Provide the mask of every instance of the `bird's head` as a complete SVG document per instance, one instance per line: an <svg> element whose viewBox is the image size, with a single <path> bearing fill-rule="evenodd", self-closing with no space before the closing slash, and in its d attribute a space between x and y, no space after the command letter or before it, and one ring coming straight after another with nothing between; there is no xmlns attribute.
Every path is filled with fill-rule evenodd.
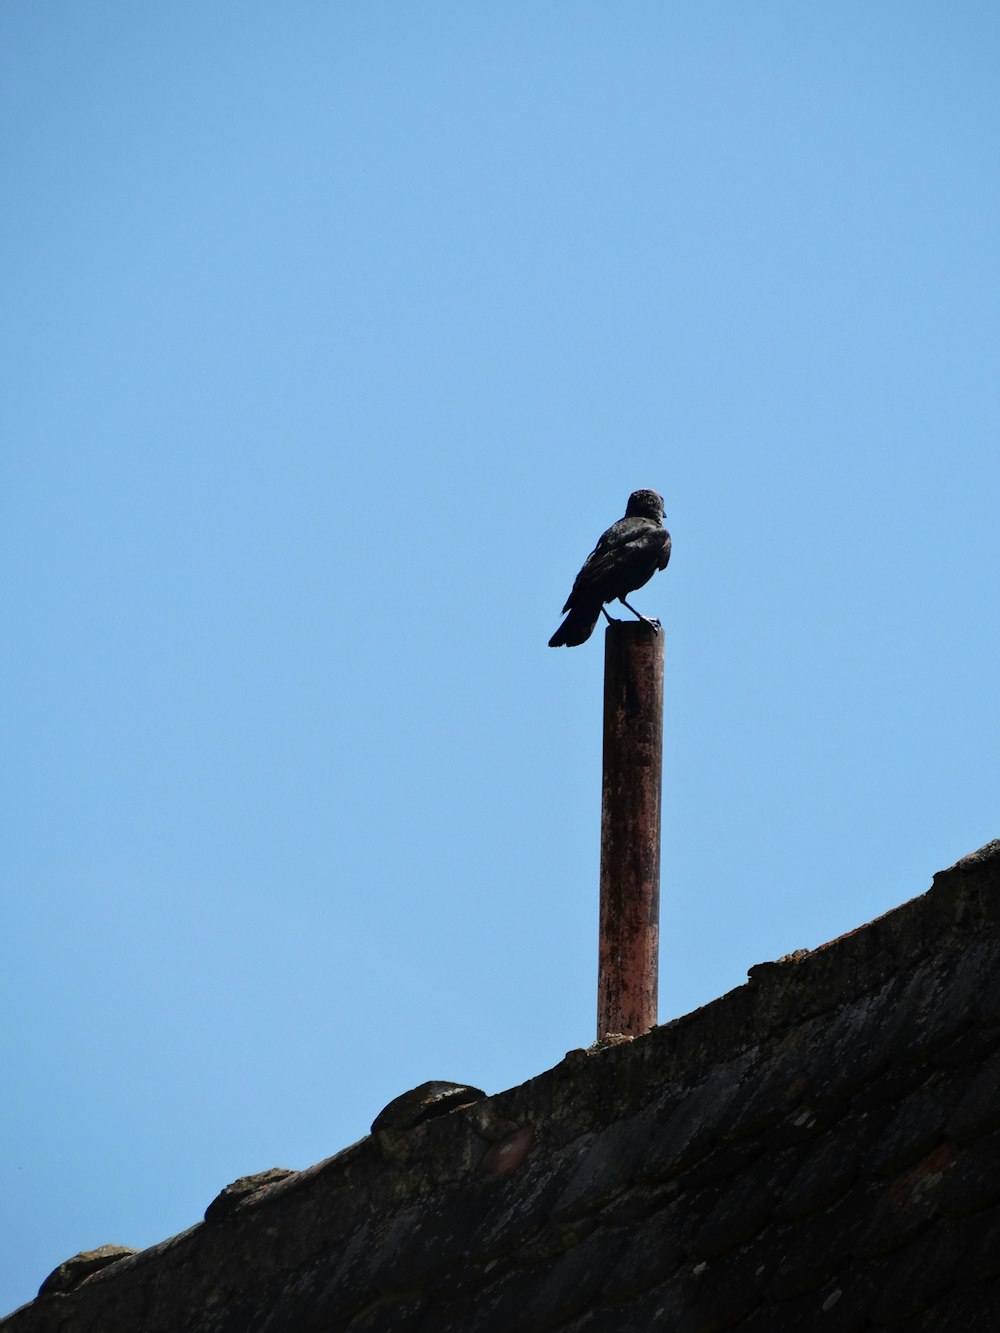
<svg viewBox="0 0 1000 1333"><path fill-rule="evenodd" d="M664 515L664 502L659 493L650 489L642 489L633 492L629 498L626 510L626 517L647 517L662 523Z"/></svg>

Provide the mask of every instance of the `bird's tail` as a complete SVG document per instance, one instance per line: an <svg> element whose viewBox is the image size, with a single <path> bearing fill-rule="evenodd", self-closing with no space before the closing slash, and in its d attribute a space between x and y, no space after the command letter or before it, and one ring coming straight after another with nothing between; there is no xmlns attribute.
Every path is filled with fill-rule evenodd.
<svg viewBox="0 0 1000 1333"><path fill-rule="evenodd" d="M582 608L573 608L549 641L549 647L570 646L577 646L585 642L593 632L600 614L600 605L594 610L588 607Z"/></svg>

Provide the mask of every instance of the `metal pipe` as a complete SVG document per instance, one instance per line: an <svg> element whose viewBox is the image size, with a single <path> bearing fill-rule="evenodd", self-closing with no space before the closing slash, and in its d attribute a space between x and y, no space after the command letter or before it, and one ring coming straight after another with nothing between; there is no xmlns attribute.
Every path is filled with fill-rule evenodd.
<svg viewBox="0 0 1000 1333"><path fill-rule="evenodd" d="M640 1035L657 1023L658 947L664 655L664 635L648 624L640 622L612 622L605 633L605 663L598 998L598 1040L610 1034Z"/></svg>

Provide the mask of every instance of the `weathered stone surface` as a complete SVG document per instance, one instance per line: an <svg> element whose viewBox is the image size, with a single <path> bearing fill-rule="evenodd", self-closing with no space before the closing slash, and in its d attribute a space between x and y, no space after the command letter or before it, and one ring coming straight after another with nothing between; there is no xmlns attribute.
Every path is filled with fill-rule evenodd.
<svg viewBox="0 0 1000 1333"><path fill-rule="evenodd" d="M822 1286L781 1302L769 1301L758 1306L748 1318L737 1325L741 1333L844 1333L857 1333L869 1327L868 1315L883 1287L889 1266L884 1261L864 1261L853 1263Z"/></svg>
<svg viewBox="0 0 1000 1333"><path fill-rule="evenodd" d="M699 1265L686 1264L675 1270L666 1281L626 1302L598 1301L594 1309L594 1328L609 1333L629 1333L648 1330L662 1330L666 1333L699 1327L693 1321L693 1311L703 1290L714 1278L709 1265L704 1263Z"/></svg>
<svg viewBox="0 0 1000 1333"><path fill-rule="evenodd" d="M647 1219L641 1227L612 1228L610 1232L624 1243L618 1248L618 1261L606 1270L602 1295L604 1300L612 1302L624 1301L661 1283L679 1267L686 1254L684 1211L678 1199Z"/></svg>
<svg viewBox="0 0 1000 1333"><path fill-rule="evenodd" d="M820 1137L800 1162L798 1168L783 1190L775 1208L775 1216L780 1222L796 1221L831 1205L853 1185L860 1171L865 1147L885 1121L875 1113L865 1112L848 1117L829 1133Z"/></svg>
<svg viewBox="0 0 1000 1333"><path fill-rule="evenodd" d="M877 1323L899 1323L913 1318L927 1310L952 1287L960 1259L968 1247L970 1234L957 1223L941 1222L926 1231L900 1255L887 1274L880 1294L872 1309L872 1316Z"/></svg>
<svg viewBox="0 0 1000 1333"><path fill-rule="evenodd" d="M841 1117L844 1108L822 1104L816 1105L809 1098L792 1108L777 1122L770 1127L763 1139L768 1150L776 1150L804 1144L825 1134Z"/></svg>
<svg viewBox="0 0 1000 1333"><path fill-rule="evenodd" d="M978 1011L981 1006L981 997L978 993L974 1005L974 1025L967 1029L934 1053L934 1062L938 1067L947 1068L963 1065L969 1063L981 1063L986 1056L1000 1045L1000 1023L983 1021Z"/></svg>
<svg viewBox="0 0 1000 1333"><path fill-rule="evenodd" d="M993 1132L955 1150L955 1163L941 1198L941 1209L947 1216L960 1216L981 1211L1000 1202L1000 1131Z"/></svg>
<svg viewBox="0 0 1000 1333"><path fill-rule="evenodd" d="M873 1110L888 1106L894 1108L925 1081L928 1071L928 1066L915 1062L885 1068L879 1075L868 1081L855 1093L851 1104L854 1109L864 1111Z"/></svg>
<svg viewBox="0 0 1000 1333"><path fill-rule="evenodd" d="M697 1191L707 1186L736 1179L744 1169L761 1157L765 1151L764 1140L751 1138L733 1142L718 1142L702 1156L696 1158L680 1176L668 1177L661 1181L661 1187L669 1185L678 1190L682 1179L686 1191Z"/></svg>
<svg viewBox="0 0 1000 1333"><path fill-rule="evenodd" d="M427 1304L426 1298L418 1295L413 1297L386 1297L377 1299L368 1307L356 1315L347 1326L346 1333L378 1333L390 1329L403 1333L419 1327L422 1323Z"/></svg>
<svg viewBox="0 0 1000 1333"><path fill-rule="evenodd" d="M541 1231L550 1218L557 1218L556 1205L579 1162L588 1153L594 1136L583 1135L565 1148L546 1155L540 1152L535 1161L527 1164L528 1169L511 1177L494 1177L491 1208L484 1214L482 1224L467 1237L470 1251L492 1258L497 1258L531 1242Z"/></svg>
<svg viewBox="0 0 1000 1333"><path fill-rule="evenodd" d="M993 1282L971 1287L959 1287L946 1294L929 1308L912 1326L922 1333L995 1333L1000 1325L1000 1283Z"/></svg>
<svg viewBox="0 0 1000 1333"><path fill-rule="evenodd" d="M959 1333L994 1333L1000 1319L1000 842L938 875L928 894L826 946L754 972L751 983L641 1038L575 1052L538 1078L489 1098L462 1084L426 1084L387 1106L368 1138L304 1172L264 1172L229 1185L207 1211L208 1222L138 1254L116 1250L105 1268L64 1266L44 1284L46 1294L0 1323L3 1333L512 1333L625 1333L660 1328L675 1333L793 1333L899 1327Z"/></svg>
<svg viewBox="0 0 1000 1333"><path fill-rule="evenodd" d="M483 1091L470 1086L441 1081L428 1081L415 1088L401 1094L388 1103L375 1119L371 1127L373 1133L386 1130L408 1129L434 1117L446 1114L455 1109L483 1099L486 1095Z"/></svg>
<svg viewBox="0 0 1000 1333"><path fill-rule="evenodd" d="M824 1022L816 1037L817 1056L809 1095L811 1103L841 1105L860 1089L869 1086L888 1065L895 1033L902 1021L899 1003L901 987L898 977L892 976L873 990L851 998Z"/></svg>
<svg viewBox="0 0 1000 1333"><path fill-rule="evenodd" d="M902 1020L893 1048L893 1061L925 1061L928 1056L957 1039L971 1027L976 1015L976 1004L984 975L990 974L992 942L986 938L976 938L967 943L955 968L946 977L929 962L911 981L901 1006Z"/></svg>
<svg viewBox="0 0 1000 1333"><path fill-rule="evenodd" d="M902 1102L867 1154L865 1166L876 1176L891 1175L918 1161L942 1141L945 1123L959 1092L935 1074Z"/></svg>
<svg viewBox="0 0 1000 1333"><path fill-rule="evenodd" d="M801 1221L786 1226L775 1234L775 1246L778 1259L767 1285L767 1295L773 1301L784 1302L825 1285L845 1264L853 1254L856 1237L863 1227L863 1212L859 1213L856 1200L845 1194L832 1206Z"/></svg>
<svg viewBox="0 0 1000 1333"><path fill-rule="evenodd" d="M1000 1126L1000 1051L989 1057L970 1081L966 1084L961 1097L948 1118L945 1131L950 1138L963 1142Z"/></svg>
<svg viewBox="0 0 1000 1333"><path fill-rule="evenodd" d="M611 1226L633 1226L659 1212L677 1195L678 1183L671 1179L657 1185L636 1184L624 1191L600 1210L598 1215L602 1223Z"/></svg>
<svg viewBox="0 0 1000 1333"><path fill-rule="evenodd" d="M531 1290L519 1315L520 1321L526 1329L548 1329L589 1310L604 1288L609 1273L613 1271L629 1246L629 1237L619 1232L600 1228L547 1261L544 1280L538 1280L538 1273L530 1269L526 1272Z"/></svg>
<svg viewBox="0 0 1000 1333"><path fill-rule="evenodd" d="M662 1127L657 1120L655 1108L648 1108L646 1112L613 1125L597 1140L593 1140L554 1205L555 1216L573 1216L605 1207L627 1188L640 1171L645 1161L649 1144Z"/></svg>
<svg viewBox="0 0 1000 1333"><path fill-rule="evenodd" d="M736 1141L754 1136L785 1118L789 1111L800 1104L813 1081L810 1069L810 1047L807 1031L800 1030L785 1038L769 1061L759 1063L754 1071L746 1074L741 1083L738 1096L730 1100L720 1127L722 1136L727 1140Z"/></svg>
<svg viewBox="0 0 1000 1333"><path fill-rule="evenodd" d="M134 1249L118 1245L106 1244L93 1250L80 1252L65 1261L49 1274L39 1288L39 1296L44 1296L67 1292L78 1286L95 1273L125 1257L137 1253Z"/></svg>
<svg viewBox="0 0 1000 1333"><path fill-rule="evenodd" d="M950 867L935 873L932 880L931 895L947 894L949 902L955 902L959 896L956 892L956 880L965 888L961 881L973 880L974 889L979 889L984 881L979 872L993 870L993 879L985 881L990 886L996 883L997 867L1000 867L1000 839L994 839L976 850L962 857ZM966 914L963 909L962 918Z"/></svg>
<svg viewBox="0 0 1000 1333"><path fill-rule="evenodd" d="M978 1212L963 1219L963 1232L967 1240L967 1245L959 1263L956 1274L957 1281L963 1285L983 1283L1000 1277L1000 1245L997 1240L1000 1230L1000 1210L996 1206L988 1212Z"/></svg>
<svg viewBox="0 0 1000 1333"><path fill-rule="evenodd" d="M702 1270L700 1284L694 1296L689 1316L692 1326L698 1329L723 1329L738 1326L760 1306L775 1262L775 1232L766 1228L747 1244L707 1262Z"/></svg>
<svg viewBox="0 0 1000 1333"><path fill-rule="evenodd" d="M940 1208L945 1185L955 1168L956 1155L952 1145L942 1144L891 1182L878 1182L874 1192L875 1204L856 1244L856 1252L863 1256L880 1256L895 1251L911 1240L936 1218Z"/></svg>
<svg viewBox="0 0 1000 1333"><path fill-rule="evenodd" d="M284 1180L297 1173L289 1169L275 1167L255 1174L239 1178L223 1189L209 1205L205 1213L205 1221L216 1221L234 1212L245 1199L268 1186Z"/></svg>
<svg viewBox="0 0 1000 1333"><path fill-rule="evenodd" d="M732 1251L757 1236L771 1217L782 1187L796 1167L796 1155L792 1149L780 1154L767 1154L745 1169L720 1194L714 1206L699 1227L692 1233L687 1252L697 1260L712 1259Z"/></svg>
<svg viewBox="0 0 1000 1333"><path fill-rule="evenodd" d="M642 1162L636 1169L642 1178L653 1180L678 1174L706 1154L720 1140L723 1117L732 1100L738 1095L743 1076L753 1066L753 1057L749 1054L710 1070L706 1078L691 1088L674 1106L659 1132L649 1138Z"/></svg>

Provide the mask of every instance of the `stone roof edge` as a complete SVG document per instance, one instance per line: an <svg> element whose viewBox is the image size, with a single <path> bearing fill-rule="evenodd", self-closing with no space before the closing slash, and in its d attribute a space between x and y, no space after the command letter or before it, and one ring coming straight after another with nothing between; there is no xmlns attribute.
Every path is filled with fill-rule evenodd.
<svg viewBox="0 0 1000 1333"><path fill-rule="evenodd" d="M660 1077L697 1083L709 1069L744 1057L746 1053L829 1011L837 1009L884 985L887 980L913 969L929 956L950 948L982 924L1000 923L1000 838L934 875L930 890L829 943L750 968L748 982L701 1007L632 1039L612 1039L570 1052L557 1065L516 1086L412 1128L375 1134L382 1156L403 1165L432 1155L445 1181L466 1154L458 1151L458 1120L465 1120L479 1138L496 1144L525 1124L548 1126L551 1139L567 1140L611 1118L624 1118L639 1107L651 1062ZM551 1114L558 1108L562 1123L556 1131ZM452 1154L440 1151L450 1135ZM573 1084L573 1096L566 1096L566 1083Z"/></svg>
<svg viewBox="0 0 1000 1333"><path fill-rule="evenodd" d="M723 1029L739 1048L757 1043L863 995L983 923L1000 921L1000 842L998 838L934 875L928 891L812 950L801 949L780 959L751 966L747 983L650 1033L670 1033L678 1039L685 1030L705 1025ZM720 1058L724 1039L720 1033L711 1044L714 1057ZM699 1040L699 1049L709 1044Z"/></svg>
<svg viewBox="0 0 1000 1333"><path fill-rule="evenodd" d="M887 979L913 968L931 953L950 948L980 926L1000 923L1000 838L934 875L930 890L827 944L750 968L748 982L701 1007L632 1040L611 1040L568 1053L560 1063L526 1082L407 1129L380 1131L307 1168L251 1193L229 1216L216 1222L204 1222L115 1262L87 1279L89 1288L199 1244L207 1228L255 1226L258 1214L322 1179L340 1199L402 1204L415 1184L456 1182L494 1153L496 1171L503 1171L503 1147L527 1125L562 1141L635 1110L652 1062L660 1075L694 1083L710 1068L742 1058L747 1051L883 985ZM548 1118L557 1106L561 1111L558 1128Z"/></svg>

